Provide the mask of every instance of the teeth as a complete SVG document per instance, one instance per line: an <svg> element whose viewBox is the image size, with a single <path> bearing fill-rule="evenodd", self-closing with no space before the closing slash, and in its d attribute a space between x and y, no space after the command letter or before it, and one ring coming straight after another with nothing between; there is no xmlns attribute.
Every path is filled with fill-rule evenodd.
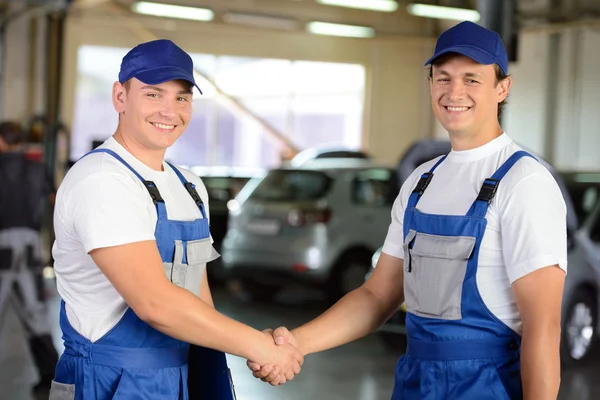
<svg viewBox="0 0 600 400"><path fill-rule="evenodd" d="M455 112L465 111L469 109L468 107L452 107L448 106L447 109L451 111L457 111Z"/></svg>
<svg viewBox="0 0 600 400"><path fill-rule="evenodd" d="M168 125L162 124L154 123L152 124L161 129L169 130L174 128L176 126L172 125Z"/></svg>

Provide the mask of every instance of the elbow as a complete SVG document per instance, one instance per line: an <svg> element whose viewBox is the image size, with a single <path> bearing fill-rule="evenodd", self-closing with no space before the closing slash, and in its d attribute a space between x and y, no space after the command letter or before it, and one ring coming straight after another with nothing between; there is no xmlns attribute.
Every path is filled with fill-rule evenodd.
<svg viewBox="0 0 600 400"><path fill-rule="evenodd" d="M371 328L374 330L378 328L389 319L398 308L399 305L395 306L395 301L389 301L389 299L386 299L376 293L363 285L359 290L363 291L364 295L371 299L371 301L374 306L373 308L375 319Z"/></svg>
<svg viewBox="0 0 600 400"><path fill-rule="evenodd" d="M131 304L130 305L137 317L151 326L156 327L164 324L164 318L165 314L164 305L167 302L162 298L163 296L146 295L144 298L139 299Z"/></svg>
<svg viewBox="0 0 600 400"><path fill-rule="evenodd" d="M138 305L135 307L131 307L135 313L138 318L150 325L154 326L157 324L159 316L149 305Z"/></svg>
<svg viewBox="0 0 600 400"><path fill-rule="evenodd" d="M524 340L541 341L549 342L547 341L555 342L559 344L562 332L560 320L551 320L542 323L542 322L535 324L526 325L528 324L523 324L522 336Z"/></svg>

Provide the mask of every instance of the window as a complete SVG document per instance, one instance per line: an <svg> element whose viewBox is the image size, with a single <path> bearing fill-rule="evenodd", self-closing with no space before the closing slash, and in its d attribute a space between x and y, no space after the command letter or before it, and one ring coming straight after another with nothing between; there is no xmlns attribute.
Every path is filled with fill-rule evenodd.
<svg viewBox="0 0 600 400"><path fill-rule="evenodd" d="M312 146L332 144L352 149L360 149L362 126L365 71L362 65L336 63L191 54L195 67L244 107L290 139L301 150ZM187 166L217 166L272 167L281 164L281 143L270 136L261 125L234 106L216 95L206 83L198 82L204 94L195 93L193 115L190 125L178 142L167 151L166 158L175 164ZM71 159L77 159L92 149L93 141L103 141L115 132L118 120L111 98L112 83L117 79L121 60L128 50L124 48L92 46L81 46L78 55L78 70L71 144Z"/></svg>
<svg viewBox="0 0 600 400"><path fill-rule="evenodd" d="M325 173L314 171L274 170L271 170L250 196L251 199L258 200L279 202L290 201L297 201L318 200L326 195L331 185L331 179Z"/></svg>
<svg viewBox="0 0 600 400"><path fill-rule="evenodd" d="M359 172L353 182L352 191L352 199L355 204L374 207L387 206L392 205L399 192L398 182L395 174L392 170L386 169L372 169Z"/></svg>

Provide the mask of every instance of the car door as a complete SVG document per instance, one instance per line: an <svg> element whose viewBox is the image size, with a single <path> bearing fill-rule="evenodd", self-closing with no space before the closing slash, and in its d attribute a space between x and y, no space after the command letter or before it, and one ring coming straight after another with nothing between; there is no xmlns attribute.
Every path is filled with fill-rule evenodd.
<svg viewBox="0 0 600 400"><path fill-rule="evenodd" d="M370 168L357 171L353 178L351 186L351 202L356 223L355 229L360 230L365 244L374 251L383 244L390 222L392 205L399 192L399 186L397 177L394 170L386 168Z"/></svg>

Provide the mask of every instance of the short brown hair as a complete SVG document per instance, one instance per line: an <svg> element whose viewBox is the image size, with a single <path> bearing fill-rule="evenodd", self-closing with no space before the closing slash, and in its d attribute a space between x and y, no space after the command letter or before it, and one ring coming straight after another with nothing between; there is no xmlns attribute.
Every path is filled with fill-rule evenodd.
<svg viewBox="0 0 600 400"><path fill-rule="evenodd" d="M432 69L434 65L437 66L445 62L449 59L458 55L458 53L449 53L439 57L433 61L429 67L429 71L428 75L430 80L432 77ZM499 66L498 64L494 64L495 74L496 72L495 86L499 85L499 82L503 81L511 76L506 74L505 74ZM498 111L497 116L499 120L507 102L508 95L503 101L498 104Z"/></svg>

